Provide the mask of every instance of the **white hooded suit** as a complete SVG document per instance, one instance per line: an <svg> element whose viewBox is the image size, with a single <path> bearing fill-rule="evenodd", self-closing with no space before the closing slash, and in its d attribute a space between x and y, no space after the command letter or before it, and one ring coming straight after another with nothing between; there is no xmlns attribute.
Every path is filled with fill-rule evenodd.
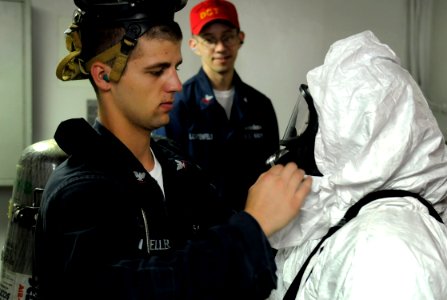
<svg viewBox="0 0 447 300"><path fill-rule="evenodd" d="M400 66L398 57L388 46L383 44L369 30L334 43L327 54L323 65L309 72L307 76L308 85L318 114L319 127L315 142L315 161L324 177L314 177L312 190L299 215L292 223L269 239L273 247L278 249L276 260L278 268L278 288L273 291L269 299L281 299L309 254L329 228L337 223L351 206L364 196L373 191L395 189L417 193L431 203L446 223L447 191L447 150L443 136L421 91L409 73ZM296 299L305 300L350 300L447 299L447 227L429 214L427 208L414 197L395 198L377 199L362 208L357 216L324 242L321 248L307 266Z"/></svg>

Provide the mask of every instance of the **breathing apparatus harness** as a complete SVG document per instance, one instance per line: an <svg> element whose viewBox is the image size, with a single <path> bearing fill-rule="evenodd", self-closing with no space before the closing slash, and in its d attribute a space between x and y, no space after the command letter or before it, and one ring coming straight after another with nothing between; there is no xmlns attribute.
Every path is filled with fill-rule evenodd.
<svg viewBox="0 0 447 300"><path fill-rule="evenodd" d="M112 70L109 76L110 81L118 82L125 67L131 50L136 46L138 38L155 25L174 22L174 13L182 9L186 4L188 0L164 0L160 1L148 0L132 0L128 1L112 0L73 0L78 7L74 12L72 25L64 32L66 39L66 48L70 53L64 58L59 63L56 70L56 77L63 81L85 79L89 77L90 68L94 61L99 61L106 63L113 60ZM120 42L91 58L85 56L81 39L82 32L96 26L100 26L104 28L122 26L125 30L124 36Z"/></svg>
<svg viewBox="0 0 447 300"><path fill-rule="evenodd" d="M391 197L411 197L417 199L427 208L430 215L440 223L444 225L444 223L441 217L434 208L431 203L418 194L403 190L379 190L368 194L361 199L348 209L343 218L335 225L329 229L325 236L323 236L318 244L314 248L306 260L301 267L285 294L283 300L295 300L297 295L307 267L313 256L324 249L323 243L347 223L357 216L362 207L376 200ZM313 268L304 280L304 282L308 280L313 270Z"/></svg>

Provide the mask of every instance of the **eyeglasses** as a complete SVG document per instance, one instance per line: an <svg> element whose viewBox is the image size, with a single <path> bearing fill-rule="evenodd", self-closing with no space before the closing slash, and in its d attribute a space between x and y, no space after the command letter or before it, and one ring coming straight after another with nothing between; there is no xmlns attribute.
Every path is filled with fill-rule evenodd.
<svg viewBox="0 0 447 300"><path fill-rule="evenodd" d="M207 48L211 50L215 48L220 41L224 46L228 47L232 47L236 45L240 41L239 36L237 33L233 32L231 33L227 33L223 34L221 38L219 39L213 36L198 36L199 38L199 42L202 44Z"/></svg>

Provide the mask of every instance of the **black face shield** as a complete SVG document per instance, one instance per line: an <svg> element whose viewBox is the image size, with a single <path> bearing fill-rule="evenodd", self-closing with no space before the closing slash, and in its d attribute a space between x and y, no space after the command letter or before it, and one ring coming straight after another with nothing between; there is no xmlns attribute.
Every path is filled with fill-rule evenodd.
<svg viewBox="0 0 447 300"><path fill-rule="evenodd" d="M75 5L83 12L83 22L94 24L102 24L112 26L117 25L121 25L129 23L153 23L167 21L173 21L175 12L181 10L186 4L188 0L135 0L131 1L111 0L74 0ZM140 34L144 33L144 30L141 30Z"/></svg>
<svg viewBox="0 0 447 300"><path fill-rule="evenodd" d="M300 92L299 97L296 103L286 129L283 137L280 141L281 149L266 160L267 165L284 164L290 162L294 162L309 175L322 176L315 163L314 150L315 139L318 129L318 116L313 103L313 99L306 84L301 84L299 88Z"/></svg>

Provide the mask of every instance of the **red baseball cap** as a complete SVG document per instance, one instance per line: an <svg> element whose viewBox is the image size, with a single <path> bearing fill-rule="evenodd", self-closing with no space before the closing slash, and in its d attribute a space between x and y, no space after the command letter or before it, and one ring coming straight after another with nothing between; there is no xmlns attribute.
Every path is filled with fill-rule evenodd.
<svg viewBox="0 0 447 300"><path fill-rule="evenodd" d="M221 20L230 24L236 28L240 29L236 8L231 2L224 0L206 0L201 2L192 8L190 12L190 25L192 34L197 35L199 34L205 25L213 21Z"/></svg>

